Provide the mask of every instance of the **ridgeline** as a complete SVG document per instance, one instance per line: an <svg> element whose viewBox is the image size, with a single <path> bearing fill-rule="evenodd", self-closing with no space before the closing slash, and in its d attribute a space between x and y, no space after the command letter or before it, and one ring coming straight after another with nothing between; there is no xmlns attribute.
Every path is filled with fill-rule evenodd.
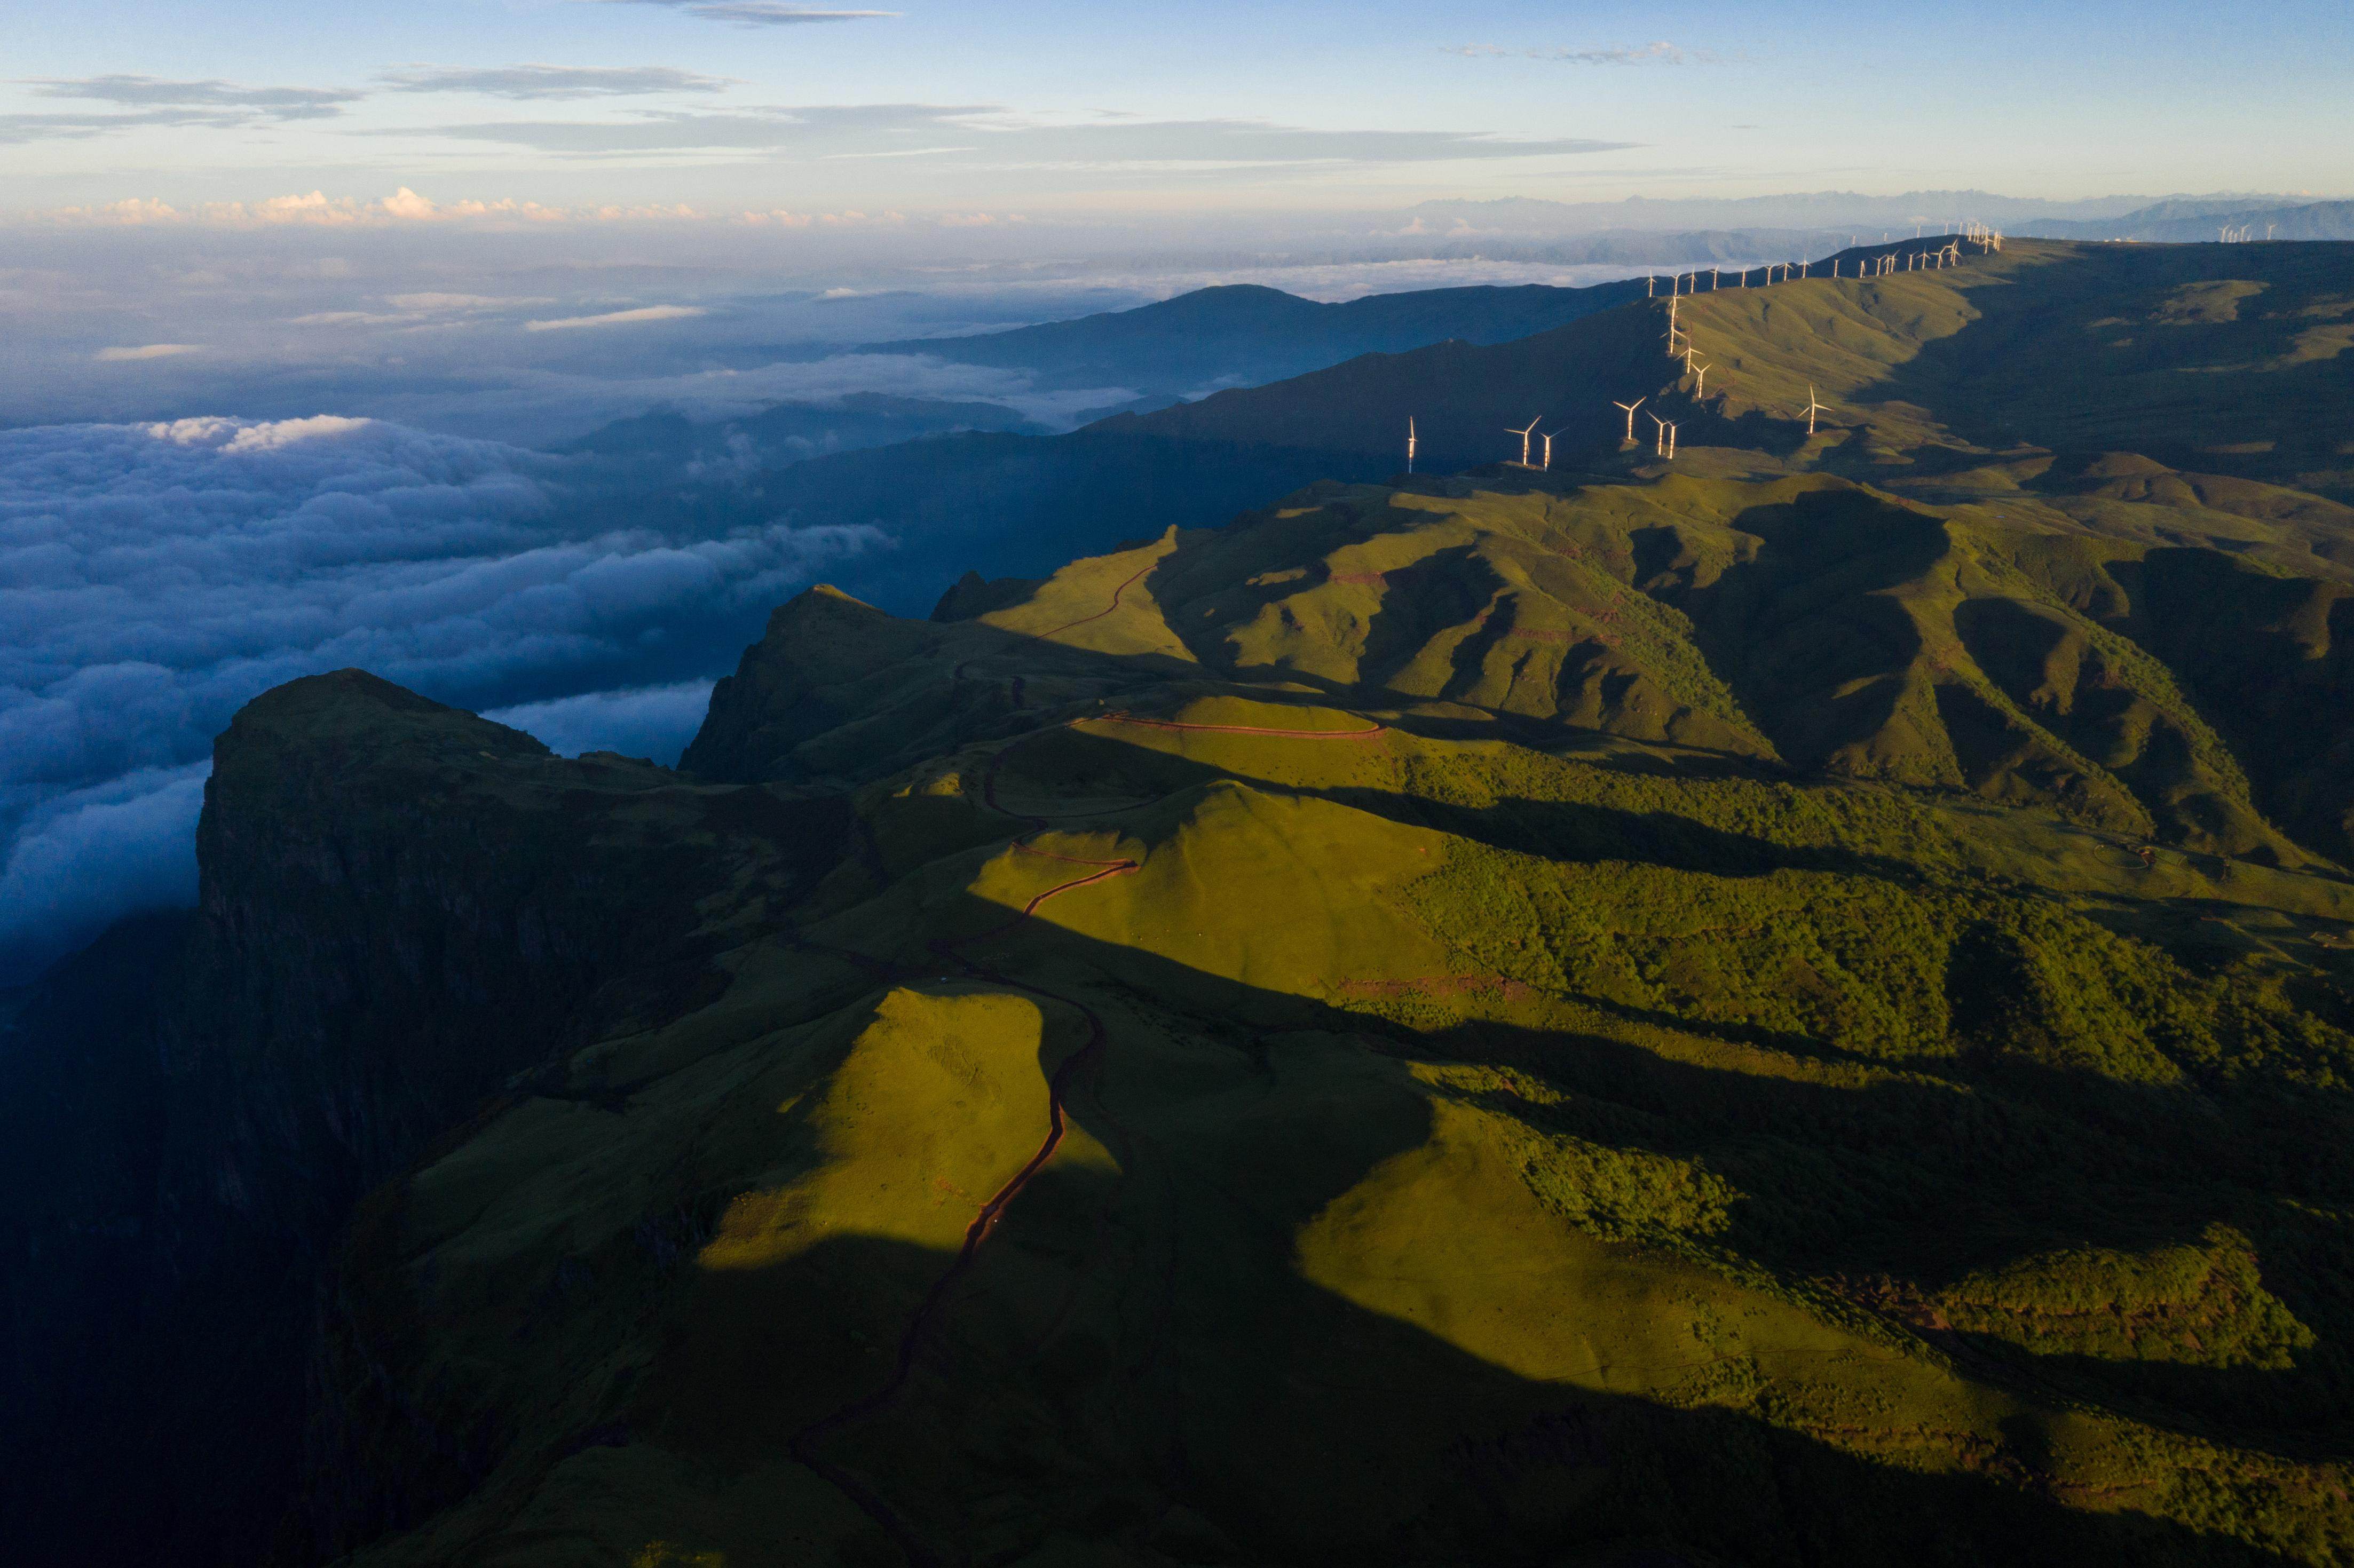
<svg viewBox="0 0 2354 1568"><path fill-rule="evenodd" d="M83 1408L152 1473L175 1561L559 1563L2330 1563L2354 1541L2354 511L2348 510L2354 262L2334 246L2085 247L2016 240L1940 269L1706 290L1672 305L1708 383L1667 352L1668 299L1638 300L1524 341L1382 356L1115 424L1122 440L1334 459L1335 478L1217 527L1137 530L1117 510L1065 522L1108 536L1049 572L963 578L920 620L821 587L777 609L675 771L600 753L578 759L352 671L260 698L221 739L203 832L204 906L183 932L122 937L34 1009L97 1018L110 973L166 976L103 1065L141 1113L12 1128L28 1273L13 1309L71 1352L15 1369L16 1396L55 1409L83 1356L55 1326L112 1288L124 1328L175 1323L176 1354L111 1373ZM119 1480L11 1435L54 1499L42 1542L123 1555ZM223 1419L249 1465L142 1423L146 1409L202 1410L226 1363L247 1369ZM1444 471L1365 480L1411 412ZM1535 412L1560 430L1551 470L1491 461ZM1672 462L1608 405L1640 398L1680 427ZM155 1144L139 1183L88 1173Z"/></svg>

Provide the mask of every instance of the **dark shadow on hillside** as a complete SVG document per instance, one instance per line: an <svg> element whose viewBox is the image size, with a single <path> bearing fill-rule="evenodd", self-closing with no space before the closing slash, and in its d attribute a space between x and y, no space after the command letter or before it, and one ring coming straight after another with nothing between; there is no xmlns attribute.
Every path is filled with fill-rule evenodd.
<svg viewBox="0 0 2354 1568"><path fill-rule="evenodd" d="M1070 1100L1074 1118L1114 1152L1121 1171L1052 1167L1017 1202L921 1346L902 1401L824 1439L823 1458L850 1471L940 1563L1013 1562L1059 1534L1119 1560L1209 1539L1215 1560L1318 1563L1886 1563L2072 1560L2095 1563L2265 1563L2287 1559L2148 1517L2064 1508L2038 1486L2052 1442L2039 1414L2010 1416L1997 1441L1953 1436L1941 1476L1876 1463L1738 1406L1690 1409L1524 1378L1396 1319L1361 1308L1300 1277L1292 1238L1338 1197L1429 1135L1429 1103L1372 1054L1288 1031L1362 1032L1364 1018L1045 929L970 949L975 963L1055 995L1107 1001L1090 969L1161 1006L1183 998L1191 1058L1172 1096L1165 1068L1114 1048ZM594 1440L653 1445L723 1473L779 1450L798 1431L888 1382L893 1342L946 1255L890 1241L835 1239L778 1266L691 1275L666 1357ZM1584 1037L1547 1037L1552 1055L1616 1051L1619 1073L1678 1098L1709 1076ZM682 1549L720 1550L761 1527L736 1512L733 1528L689 1518L676 1527ZM851 1561L897 1562L881 1531L836 1546ZM459 1392L435 1421L452 1432L471 1425ZM1473 1025L1439 1042L1456 1049L1500 1043ZM566 1455L562 1446L501 1477L525 1479Z"/></svg>
<svg viewBox="0 0 2354 1568"><path fill-rule="evenodd" d="M1018 1210L963 1290L903 1404L829 1442L825 1457L861 1478L940 1563L1014 1562L1056 1538L1115 1562L1164 1560L1173 1548L1215 1552L1211 1560L1316 1564L1659 1565L2043 1562L2145 1565L2282 1563L2289 1558L2146 1516L2073 1510L2034 1491L2031 1478L2049 1439L2035 1417L2011 1422L1999 1448L1968 1456L1978 1472L1925 1475L1875 1463L1738 1410L1690 1409L1530 1381L1299 1280L1272 1234L1247 1262L1219 1251L1221 1222L1184 1211L1222 1203L1201 1176L1151 1151L1139 1162L1090 1255L1072 1255L1072 1230ZM945 1266L941 1254L862 1239L760 1276L696 1282L712 1311L752 1329L809 1278L912 1277ZM745 1405L793 1398L816 1344L762 1336L733 1363ZM1023 1251L1050 1254L1092 1308L1064 1319L1044 1340L1023 1338L1043 1303L1023 1299L1044 1270ZM1055 1447L1051 1477L1028 1485L1004 1447ZM879 1529L839 1546L852 1561L903 1562ZM698 1452L674 1419L661 1434L613 1436ZM687 1520L677 1531L688 1549L719 1544ZM1225 1277L1253 1266L1254 1292L1238 1297ZM1165 1178L1173 1211L1137 1190ZM1117 1264L1131 1258L1162 1264L1120 1277Z"/></svg>
<svg viewBox="0 0 2354 1568"><path fill-rule="evenodd" d="M2354 1198L2354 1164L2345 1133L2354 1116L2342 1091L2280 1085L2248 1089L2147 1086L1968 1048L1959 1059L1913 1064L1936 1075L1886 1075L1852 1086L1680 1060L1591 1033L1486 1021L1411 1031L1373 1013L1226 981L1137 949L1115 948L1056 929L1005 942L1005 959L1094 969L1164 1007L1176 1003L1206 1035L1234 1037L1238 1050L1286 1029L1373 1034L1401 1052L1537 1075L1556 1092L1537 1100L1500 1088L1489 1106L1532 1126L1603 1147L1698 1160L1744 1193L1710 1244L1792 1280L1894 1278L1925 1292L2022 1258L2085 1246L2135 1253L2193 1243L2215 1222L2237 1227L2253 1238L2268 1289L2318 1338L2285 1372L2135 1362L2064 1368L2069 1383L2105 1389L2106 1402L2137 1417L2197 1433L2227 1424L2232 1439L2299 1457L2354 1450L2343 1411L2354 1370L2354 1308L2338 1287L2345 1246L2331 1224L2284 1216L2327 1212ZM2013 1348L1979 1372L2030 1391L2045 1387L2041 1358ZM1645 1022L1705 1037L1707 1027L1664 1014Z"/></svg>
<svg viewBox="0 0 2354 1568"><path fill-rule="evenodd" d="M1766 542L1754 558L1728 567L1713 583L1660 596L1691 619L1702 652L1787 758L1805 766L1881 728L1895 694L1872 679L1902 672L1920 652L1919 632L1886 591L1919 578L1949 546L1939 522L1854 490L1804 493L1790 503L1746 508L1730 524Z"/></svg>
<svg viewBox="0 0 2354 1568"><path fill-rule="evenodd" d="M1930 340L1872 389L1873 399L1925 406L1963 438L1998 451L2029 442L2064 454L2135 451L2173 467L2297 484L2301 476L2343 474L2335 415L2354 386L2354 365L2344 356L2300 355L2296 336L2315 323L2299 313L2343 298L2350 274L2343 246L2051 246L2000 265L2006 278L1965 291L1977 317L1951 335ZM2182 308L2204 284L2250 280L2265 287L2246 307L2208 312Z"/></svg>

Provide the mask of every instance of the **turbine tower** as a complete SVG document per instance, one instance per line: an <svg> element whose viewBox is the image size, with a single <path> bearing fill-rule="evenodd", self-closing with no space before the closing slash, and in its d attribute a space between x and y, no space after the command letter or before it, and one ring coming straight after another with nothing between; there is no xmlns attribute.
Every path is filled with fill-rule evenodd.
<svg viewBox="0 0 2354 1568"><path fill-rule="evenodd" d="M1408 434L1406 440L1407 473L1413 474L1417 444L1415 422L1410 415Z"/></svg>
<svg viewBox="0 0 2354 1568"><path fill-rule="evenodd" d="M1532 434L1542 418L1541 414L1537 418L1532 418L1529 427L1522 429L1506 428L1506 432L1520 436L1523 444L1520 464L1524 467L1530 466L1530 452Z"/></svg>
<svg viewBox="0 0 2354 1568"><path fill-rule="evenodd" d="M1623 410L1627 413L1626 433L1625 440L1628 444L1632 444L1635 439L1633 435L1633 421L1636 412L1648 398L1643 397L1632 404L1612 402L1614 406Z"/></svg>
<svg viewBox="0 0 2354 1568"><path fill-rule="evenodd" d="M1808 419L1808 435L1811 438L1816 432L1816 418L1819 412L1825 410L1825 406L1820 405L1816 396L1816 390L1813 384L1809 384L1809 403L1805 411Z"/></svg>
<svg viewBox="0 0 2354 1568"><path fill-rule="evenodd" d="M1696 366L1688 353L1686 364L1688 368L1692 370L1698 379L1694 397L1702 399L1705 395L1705 377L1707 371L1711 366L1709 362L1698 362Z"/></svg>
<svg viewBox="0 0 2354 1568"><path fill-rule="evenodd" d="M1549 471L1553 440L1567 428L1564 427L1560 429L1543 434L1541 438L1543 442L1542 469Z"/></svg>
<svg viewBox="0 0 2354 1568"><path fill-rule="evenodd" d="M1664 457L1666 453L1667 433L1670 428L1667 421L1654 414L1648 417L1654 418L1655 428L1655 456Z"/></svg>

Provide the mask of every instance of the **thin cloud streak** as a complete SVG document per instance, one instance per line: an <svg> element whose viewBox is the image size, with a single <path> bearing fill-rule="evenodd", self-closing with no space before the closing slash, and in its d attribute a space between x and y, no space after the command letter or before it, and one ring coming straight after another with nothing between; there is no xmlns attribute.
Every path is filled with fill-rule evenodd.
<svg viewBox="0 0 2354 1568"><path fill-rule="evenodd" d="M574 317L529 321L525 323L525 331L538 332L647 323L696 317L707 313L703 308L673 305L658 305Z"/></svg>
<svg viewBox="0 0 2354 1568"><path fill-rule="evenodd" d="M1518 48L1493 45L1441 46L1441 51L1474 58L1527 58L1574 65L1609 66L1715 64L1723 58L1715 51L1685 49L1664 40L1639 47L1620 46L1603 48Z"/></svg>
<svg viewBox="0 0 2354 1568"><path fill-rule="evenodd" d="M515 101L568 100L684 92L720 94L738 79L663 67L581 68L539 63L525 63L501 68L472 68L419 65L390 70L376 79L390 90L404 93L468 93Z"/></svg>
<svg viewBox="0 0 2354 1568"><path fill-rule="evenodd" d="M216 79L186 80L127 74L110 74L80 79L16 79L16 84L33 87L36 96L111 102L129 106L221 107L252 109L304 118L316 110L334 112L334 106L358 101L366 95L359 90L283 87L249 87Z"/></svg>
<svg viewBox="0 0 2354 1568"><path fill-rule="evenodd" d="M778 0L590 0L590 3L651 5L679 10L697 18L750 27L834 23L897 17L902 14L895 11L821 9L782 3Z"/></svg>
<svg viewBox="0 0 2354 1568"><path fill-rule="evenodd" d="M143 362L193 354L201 352L201 344L163 343L142 345L111 346L101 349L92 357L98 363Z"/></svg>
<svg viewBox="0 0 2354 1568"><path fill-rule="evenodd" d="M631 157L651 154L781 153L832 158L905 154L908 149L888 144L911 134L941 137L938 156L980 156L995 168L1085 169L1301 166L1318 164L1386 164L1516 158L1622 150L1633 143L1578 138L1516 140L1484 132L1447 131L1320 130L1255 120L1144 121L1074 124L1025 122L1000 107L975 105L869 104L764 107L726 111L643 111L628 119L607 121L531 121L461 123L403 132L530 148L546 154L581 158Z"/></svg>

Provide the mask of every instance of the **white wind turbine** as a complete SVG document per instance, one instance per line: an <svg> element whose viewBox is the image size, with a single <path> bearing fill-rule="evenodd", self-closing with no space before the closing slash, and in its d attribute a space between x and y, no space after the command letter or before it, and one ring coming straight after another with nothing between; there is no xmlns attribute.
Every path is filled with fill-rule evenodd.
<svg viewBox="0 0 2354 1568"><path fill-rule="evenodd" d="M1613 402L1613 406L1625 411L1627 415L1625 441L1629 444L1634 443L1633 422L1636 412L1648 398L1643 397L1631 404Z"/></svg>
<svg viewBox="0 0 2354 1568"><path fill-rule="evenodd" d="M1709 362L1698 362L1696 365L1688 354L1687 360L1687 367L1696 375L1697 380L1695 397L1705 397L1705 376L1711 366Z"/></svg>
<svg viewBox="0 0 2354 1568"><path fill-rule="evenodd" d="M1532 418L1529 427L1522 429L1506 428L1506 433L1520 435L1522 444L1522 450L1520 464L1524 467L1530 466L1530 452L1532 434L1542 418L1541 414L1537 418Z"/></svg>
<svg viewBox="0 0 2354 1568"><path fill-rule="evenodd" d="M1665 456L1667 450L1667 434L1671 426L1657 414L1647 416L1654 418L1655 428L1655 456Z"/></svg>
<svg viewBox="0 0 2354 1568"><path fill-rule="evenodd" d="M1543 470L1549 471L1551 459L1551 450L1553 440L1567 428L1564 427L1553 432L1545 433L1540 438L1543 443L1543 453L1541 466Z"/></svg>
<svg viewBox="0 0 2354 1568"><path fill-rule="evenodd" d="M1826 411L1826 406L1820 405L1816 396L1816 390L1813 384L1809 384L1809 402L1805 411L1808 419L1808 435L1811 438L1816 432L1816 417L1821 411Z"/></svg>
<svg viewBox="0 0 2354 1568"><path fill-rule="evenodd" d="M1410 415L1406 446L1407 473L1413 473L1417 444L1415 422Z"/></svg>

